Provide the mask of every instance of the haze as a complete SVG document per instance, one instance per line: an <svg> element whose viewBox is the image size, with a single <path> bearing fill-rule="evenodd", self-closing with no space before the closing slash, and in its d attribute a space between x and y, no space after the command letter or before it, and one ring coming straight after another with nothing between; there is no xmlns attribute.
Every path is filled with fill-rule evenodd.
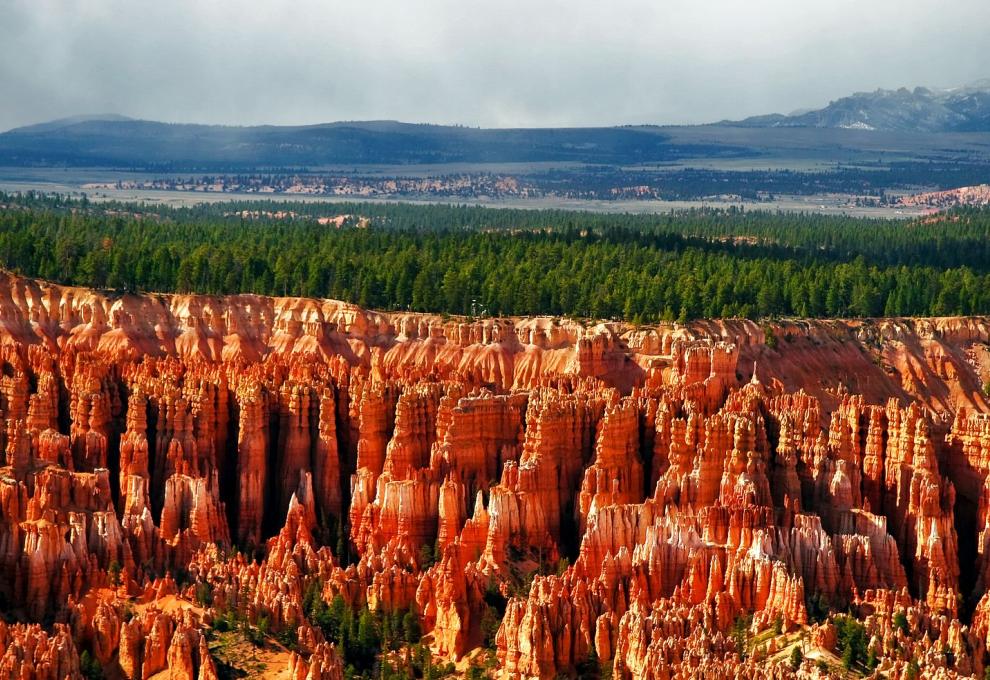
<svg viewBox="0 0 990 680"><path fill-rule="evenodd" d="M506 0L494 3L435 0L416 2L165 2L3 0L0 4L0 129L83 113L115 113L154 120L233 124L298 124L339 120L380 119L506 127L529 126L696 123L818 106L854 91L917 85L956 85L990 76L990 52L985 41L990 9L986 0L797 2L793 0L549 1Z"/></svg>

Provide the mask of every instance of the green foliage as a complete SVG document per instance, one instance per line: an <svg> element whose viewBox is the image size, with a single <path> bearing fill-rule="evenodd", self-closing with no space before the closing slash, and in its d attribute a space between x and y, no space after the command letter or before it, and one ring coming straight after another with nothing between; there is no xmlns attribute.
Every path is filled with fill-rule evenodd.
<svg viewBox="0 0 990 680"><path fill-rule="evenodd" d="M439 562L441 555L439 544L435 542L432 546L429 544L424 543L421 547L419 553L419 558L420 568L424 570L428 569L438 562Z"/></svg>
<svg viewBox="0 0 990 680"><path fill-rule="evenodd" d="M211 606L213 599L212 587L209 583L201 582L196 585L194 594L196 602L201 606Z"/></svg>
<svg viewBox="0 0 990 680"><path fill-rule="evenodd" d="M334 540L334 546L333 553L343 567L349 566L352 562L352 556L350 553L350 544L347 526L344 518L337 518L329 516L326 531L327 535Z"/></svg>
<svg viewBox="0 0 990 680"><path fill-rule="evenodd" d="M897 611L893 617L893 623L894 627L900 629L905 635L909 634L909 630L907 618L903 611Z"/></svg>
<svg viewBox="0 0 990 680"><path fill-rule="evenodd" d="M872 671L879 664L879 660L877 656L877 651L874 646L870 646L868 651L867 656L865 663L867 669Z"/></svg>
<svg viewBox="0 0 990 680"><path fill-rule="evenodd" d="M990 313L990 210L958 209L936 224L827 216L698 210L669 215L608 215L555 211L525 211L422 205L239 203L181 209L116 205L113 211L63 200L3 198L16 207L0 210L0 264L21 273L62 282L124 291L145 290L221 294L241 292L338 298L376 308L491 315L546 314L653 321L723 316L767 317L779 315L813 317ZM371 228L328 229L306 215L361 214L371 218ZM302 215L296 220L244 220L227 216L238 209L273 210L283 208Z"/></svg>
<svg viewBox="0 0 990 680"><path fill-rule="evenodd" d="M807 599L806 607L808 612L809 619L813 622L820 623L824 621L828 618L831 608L828 598L819 593L815 593Z"/></svg>
<svg viewBox="0 0 990 680"><path fill-rule="evenodd" d="M794 646L789 657L789 662L792 670L796 671L801 665L804 659L804 655L799 646Z"/></svg>
<svg viewBox="0 0 990 680"><path fill-rule="evenodd" d="M419 619L413 611L407 611L402 618L402 629L405 641L410 644L417 643L421 639L422 635Z"/></svg>
<svg viewBox="0 0 990 680"><path fill-rule="evenodd" d="M848 671L867 661L867 648L868 640L865 628L860 622L849 616L842 615L834 617L833 622L837 631L837 647L841 652L843 665Z"/></svg>
<svg viewBox="0 0 990 680"><path fill-rule="evenodd" d="M773 629L774 635L778 636L783 633L783 619L781 615L778 615L773 622Z"/></svg>
<svg viewBox="0 0 990 680"><path fill-rule="evenodd" d="M735 620L731 629L730 633L736 645L737 651L741 658L745 658L748 654L749 641L751 636L750 629L752 625L753 618L752 614L746 615L739 614Z"/></svg>
<svg viewBox="0 0 990 680"><path fill-rule="evenodd" d="M188 571L180 567L174 567L171 571L173 577L177 585L181 587L188 585L191 581L190 575Z"/></svg>
<svg viewBox="0 0 990 680"><path fill-rule="evenodd" d="M454 664L449 662L442 664L435 665L429 647L421 644L414 644L411 650L411 665L413 673L413 677L422 678L425 680L436 680L447 677L452 676L456 674L456 668ZM401 677L410 677L407 675Z"/></svg>
<svg viewBox="0 0 990 680"><path fill-rule="evenodd" d="M270 618L264 614L259 617L253 626L248 621L242 621L241 630L247 639L257 646L262 646L270 633Z"/></svg>
<svg viewBox="0 0 990 680"><path fill-rule="evenodd" d="M480 624L483 640L483 644L487 649L495 649L495 638L501 623L501 619L492 607L486 606L483 612Z"/></svg>
<svg viewBox="0 0 990 680"><path fill-rule="evenodd" d="M327 640L336 644L352 677L371 672L378 667L384 677L409 677L402 674L409 669L397 669L384 661L383 653L399 650L406 644L416 647L419 660L409 659L410 664L418 663L421 674L424 668L429 668L429 677L439 678L444 676L440 669L434 668L428 654L418 643L422 636L418 617L413 610L371 611L366 605L355 611L338 593L328 605L322 596L323 584L318 581L312 581L304 592L303 609L311 624L320 628Z"/></svg>
<svg viewBox="0 0 990 680"><path fill-rule="evenodd" d="M356 644L352 649L352 655L358 656L370 665L381 646L381 634L374 617L368 608L364 606L358 616L358 632Z"/></svg>
<svg viewBox="0 0 990 680"><path fill-rule="evenodd" d="M489 650L476 656L473 660L467 671L466 677L473 680L479 680L492 678L496 676L495 668L497 664L497 660L494 653Z"/></svg>
<svg viewBox="0 0 990 680"><path fill-rule="evenodd" d="M84 650L81 654L79 659L80 671L83 677L89 680L102 680L104 677L103 669L100 663L92 656L88 650Z"/></svg>
<svg viewBox="0 0 990 680"><path fill-rule="evenodd" d="M296 650L298 646L298 636L296 628L288 626L274 633L275 639L286 648L292 650Z"/></svg>
<svg viewBox="0 0 990 680"><path fill-rule="evenodd" d="M117 586L121 585L121 564L115 560L110 562L108 568L108 572L112 585Z"/></svg>
<svg viewBox="0 0 990 680"><path fill-rule="evenodd" d="M917 680L921 675L921 671L919 663L913 658L909 663L904 676L908 680Z"/></svg>
<svg viewBox="0 0 990 680"><path fill-rule="evenodd" d="M503 595L494 581L489 581L483 596L484 607L480 624L484 646L489 649L495 649L495 639L497 632L505 613L508 602L507 598ZM520 597L526 597L525 593Z"/></svg>
<svg viewBox="0 0 990 680"><path fill-rule="evenodd" d="M598 656L594 648L592 648L588 657L583 661L576 665L577 674L579 678L583 678L603 680L612 678L612 664L607 661L601 661Z"/></svg>
<svg viewBox="0 0 990 680"><path fill-rule="evenodd" d="M303 599L303 611L313 625L320 628L328 639L338 639L340 632L340 611L344 606L343 598L338 595L334 600L336 607L333 612L322 597L323 583L318 580L313 580L306 588Z"/></svg>
<svg viewBox="0 0 990 680"><path fill-rule="evenodd" d="M776 349L778 345L778 341L776 336L771 326L767 325L764 328L764 337L765 345L770 349Z"/></svg>
<svg viewBox="0 0 990 680"><path fill-rule="evenodd" d="M234 628L231 624L230 619L226 616L215 616L212 622L211 629L217 633L223 633L228 632Z"/></svg>

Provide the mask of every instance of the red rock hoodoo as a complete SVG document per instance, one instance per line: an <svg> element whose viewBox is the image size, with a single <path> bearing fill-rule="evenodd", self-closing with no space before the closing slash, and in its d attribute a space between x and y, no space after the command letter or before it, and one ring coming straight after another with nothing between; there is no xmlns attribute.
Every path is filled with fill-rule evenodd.
<svg viewBox="0 0 990 680"><path fill-rule="evenodd" d="M974 318L779 323L770 330L782 340L770 348L765 328L741 320L643 328L610 323L590 327L559 319L452 321L424 315L369 312L340 302L251 296L117 296L3 275L0 279L0 576L0 676L14 678L77 678L95 662L109 678L216 678L227 663L217 636L260 636L268 669L295 679L343 678L348 665L368 663L354 641L379 637L383 661L404 672L456 662L507 678L588 677L609 669L615 678L812 677L841 669L844 615L862 622L867 654L853 668L897 678L982 675L990 660L990 410L985 392L990 320ZM804 648L804 665L790 663L794 647Z"/></svg>

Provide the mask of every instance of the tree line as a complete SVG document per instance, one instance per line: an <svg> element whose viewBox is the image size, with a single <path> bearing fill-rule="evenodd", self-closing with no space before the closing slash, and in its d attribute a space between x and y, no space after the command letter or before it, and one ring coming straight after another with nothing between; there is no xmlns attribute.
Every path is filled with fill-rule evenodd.
<svg viewBox="0 0 990 680"><path fill-rule="evenodd" d="M580 212L496 210L470 207L385 204L238 203L188 209L85 205L77 201L0 196L0 264L10 270L62 283L116 290L219 294L250 293L343 299L370 308L476 315L562 315L647 322L715 317L841 317L966 315L990 313L990 210L957 210L936 220L914 222L730 211L692 211L674 215L598 215ZM318 225L313 215L358 214L372 219L369 229ZM248 219L226 216L245 207L270 211L288 208L299 213L298 220Z"/></svg>

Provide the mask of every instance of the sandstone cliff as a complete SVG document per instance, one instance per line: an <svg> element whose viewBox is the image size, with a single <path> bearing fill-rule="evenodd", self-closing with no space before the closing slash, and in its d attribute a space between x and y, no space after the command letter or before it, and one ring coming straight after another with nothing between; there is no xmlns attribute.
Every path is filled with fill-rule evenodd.
<svg viewBox="0 0 990 680"><path fill-rule="evenodd" d="M447 320L424 315L375 313L334 301L235 297L107 295L4 275L0 279L0 574L0 596L11 623L0 623L0 676L78 678L82 653L122 677L216 678L208 631L222 620L294 643L280 662L292 678L339 678L356 657L350 638L319 617L321 603L385 620L421 634L435 661L477 659L487 645L505 677L584 675L606 665L621 677L790 677L789 651L803 634L822 655L837 654L834 615L847 609L862 621L880 671L903 678L912 660L931 678L983 673L990 650L990 407L982 386L990 380L990 321L981 319L785 322L766 328L744 321L715 321L648 329L547 319ZM388 663L411 669L412 647L394 642ZM908 629L890 622L903 613Z"/></svg>

